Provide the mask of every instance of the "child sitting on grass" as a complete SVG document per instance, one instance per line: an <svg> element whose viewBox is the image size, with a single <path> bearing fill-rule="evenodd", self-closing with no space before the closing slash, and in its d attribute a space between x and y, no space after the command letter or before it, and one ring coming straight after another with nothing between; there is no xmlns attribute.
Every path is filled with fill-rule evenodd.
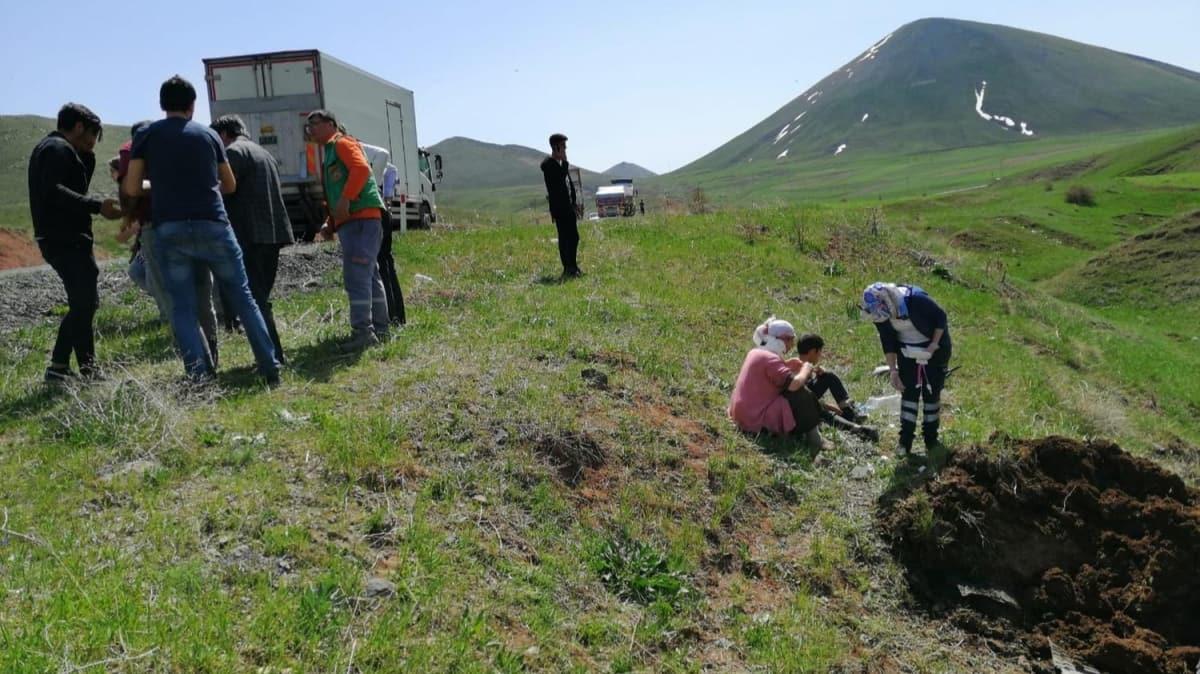
<svg viewBox="0 0 1200 674"><path fill-rule="evenodd" d="M822 418L827 424L848 431L873 442L878 441L879 435L876 429L860 425L865 420L865 416L860 414L839 377L835 374L820 367L825 341L817 334L804 334L797 339L796 348L799 357L787 362L794 371L799 372L802 365L806 364L810 366L811 374L806 383L806 387L819 402L824 411ZM832 404L821 400L826 392L830 393L834 401Z"/></svg>

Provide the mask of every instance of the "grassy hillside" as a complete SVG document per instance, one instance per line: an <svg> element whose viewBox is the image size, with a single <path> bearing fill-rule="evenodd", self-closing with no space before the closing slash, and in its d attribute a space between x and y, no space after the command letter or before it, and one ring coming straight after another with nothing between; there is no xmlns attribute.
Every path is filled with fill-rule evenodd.
<svg viewBox="0 0 1200 674"><path fill-rule="evenodd" d="M1129 176L1159 176L1171 174L1200 172L1200 127L1190 127L1143 142L1129 144L1103 154L1080 166L1081 172L1100 177Z"/></svg>
<svg viewBox="0 0 1200 674"><path fill-rule="evenodd" d="M910 154L824 157L794 163L772 162L754 162L727 169L668 174L643 183L644 188L683 195L697 187L728 204L796 203L811 200L871 200L934 196L947 192L985 188L1000 179L1027 174L1038 169L1059 172L1063 163L1088 162L1098 154L1172 133L1164 130L1034 139L1027 143L1014 143Z"/></svg>
<svg viewBox="0 0 1200 674"><path fill-rule="evenodd" d="M540 164L548 156L546 152L518 145L501 145L460 137L452 137L429 147L430 151L442 155L446 166L444 182L438 187L450 194L467 190L481 190L532 185L540 188L544 194ZM583 168L584 186L593 190L597 184L607 184L609 178Z"/></svg>
<svg viewBox="0 0 1200 674"><path fill-rule="evenodd" d="M636 180L651 178L659 174L633 163L627 162L621 162L602 172L607 176L614 178L628 178Z"/></svg>
<svg viewBox="0 0 1200 674"><path fill-rule="evenodd" d="M1168 65L1043 34L994 25L946 19L926 19L905 25L744 133L678 172L686 174L741 165L751 161L794 165L801 160L831 156L845 143L843 157L859 154L908 153L1101 132L1169 127L1200 121L1200 75ZM1012 118L1012 126L981 118L976 111L976 94L988 82L982 108L987 113ZM1021 135L1019 123L1025 122L1035 135Z"/></svg>
<svg viewBox="0 0 1200 674"><path fill-rule="evenodd" d="M29 228L28 190L27 166L30 154L38 142L55 128L55 119L27 115L13 116L0 114L0 228L23 229ZM105 136L97 146L97 170L93 180L93 190L98 193L115 194L117 186L110 180L105 164L109 158L116 155L118 147L129 138L129 128L105 123Z"/></svg>
<svg viewBox="0 0 1200 674"><path fill-rule="evenodd" d="M913 611L902 572L885 552L873 521L874 500L907 480L906 468L844 437L822 461L790 442L743 436L726 422L724 408L753 326L771 312L827 337L827 361L860 400L886 390L868 371L882 359L874 329L858 320L853 302L864 284L881 278L924 285L950 313L958 366L945 398L945 439L953 450L994 434L1109 436L1136 453L1151 453L1197 485L1200 469L1193 449L1157 453L1156 447L1192 448L1200 442L1200 351L1164 317L1088 308L1054 296L1051 280L1160 223L1122 216L1144 212L1168 219L1194 206L1193 195L1116 178L1097 180L1095 210L1066 205L1060 185L1009 181L985 190L865 207L841 204L731 209L715 214L606 221L582 226L584 279L559 285L556 248L544 226L517 221L455 223L406 235L396 247L412 324L393 341L359 356L338 357L331 341L346 331L346 303L334 273L305 293L279 298L276 312L294 364L277 391L255 385L244 338L226 338L220 391L182 388L179 364L145 297L131 291L99 312L100 349L114 380L57 396L36 386L53 329L48 324L0 337L0 470L16 479L6 481L0 670L39 672L104 661L114 668L191 671L293 670L420 671L824 671L878 667L886 671L1020 671L1027 668L947 623Z"/></svg>
<svg viewBox="0 0 1200 674"><path fill-rule="evenodd" d="M1062 295L1074 301L1100 307L1116 304L1152 310L1167 310L1200 305L1200 211L1193 212L1168 220L1165 224L1126 240L1100 253L1058 280ZM1191 191L1192 204L1200 197L1200 187Z"/></svg>

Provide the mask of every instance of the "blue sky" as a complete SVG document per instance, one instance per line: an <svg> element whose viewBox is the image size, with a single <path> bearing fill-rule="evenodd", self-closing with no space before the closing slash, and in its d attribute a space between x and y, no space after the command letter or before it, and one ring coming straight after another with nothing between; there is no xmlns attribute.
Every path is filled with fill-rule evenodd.
<svg viewBox="0 0 1200 674"><path fill-rule="evenodd" d="M940 16L1006 24L1129 52L1200 71L1200 52L1195 47L1200 8L1198 0L965 2L868 0L834 3L764 0L729 2L651 0L617 3L556 1L496 2L311 2L307 0L180 3L154 3L135 0L107 4L62 1L11 3L3 11L8 34L0 44L0 113L53 115L65 100L81 101L115 124L157 117L157 87L176 71L199 85L203 82L202 58L288 49L318 48L416 92L419 141L426 145L454 135L542 148L549 132L560 129L571 137L570 156L576 164L599 170L626 159L663 173L686 164L750 127L896 27L921 17ZM207 107L201 103L197 119L208 121Z"/></svg>

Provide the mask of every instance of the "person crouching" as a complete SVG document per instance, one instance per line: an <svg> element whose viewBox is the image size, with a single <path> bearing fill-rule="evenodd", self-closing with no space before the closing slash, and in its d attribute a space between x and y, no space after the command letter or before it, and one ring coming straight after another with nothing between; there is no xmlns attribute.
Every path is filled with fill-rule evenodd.
<svg viewBox="0 0 1200 674"><path fill-rule="evenodd" d="M790 323L773 317L754 329L754 347L747 353L732 394L728 410L729 417L741 431L752 433L769 432L776 435L802 435L811 447L822 450L830 449L832 445L821 437L818 428L821 417L821 410L816 398L805 386L813 373L813 366L798 359L785 360L784 356L792 349L796 341L796 332Z"/></svg>

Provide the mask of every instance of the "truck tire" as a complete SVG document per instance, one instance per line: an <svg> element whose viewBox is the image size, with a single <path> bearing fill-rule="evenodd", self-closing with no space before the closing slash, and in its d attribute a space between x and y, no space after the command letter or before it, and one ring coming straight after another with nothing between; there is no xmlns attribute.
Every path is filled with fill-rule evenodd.
<svg viewBox="0 0 1200 674"><path fill-rule="evenodd" d="M419 228L427 230L431 229L432 223L433 222L431 209L428 204L424 203L420 206Z"/></svg>

